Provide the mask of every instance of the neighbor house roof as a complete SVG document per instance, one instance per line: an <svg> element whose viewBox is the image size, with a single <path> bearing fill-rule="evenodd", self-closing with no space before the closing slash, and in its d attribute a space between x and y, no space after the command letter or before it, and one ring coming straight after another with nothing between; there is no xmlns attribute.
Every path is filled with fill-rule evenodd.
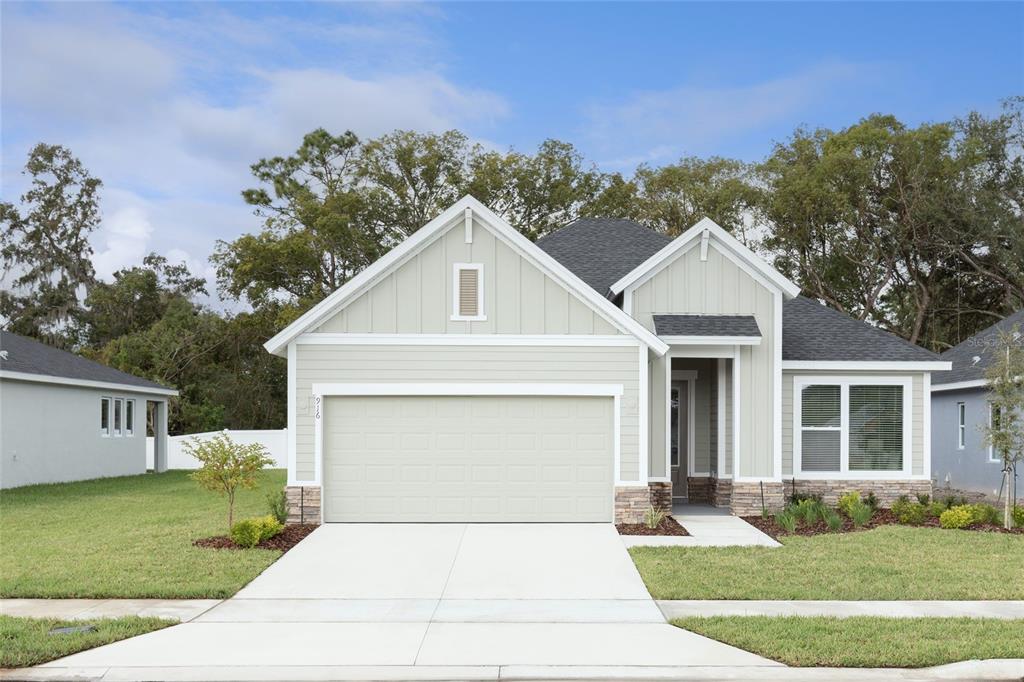
<svg viewBox="0 0 1024 682"><path fill-rule="evenodd" d="M992 357L990 350L997 343L1000 332L1009 331L1016 325L1024 335L1024 308L991 326L941 354L941 359L952 362L952 370L935 377L934 384L949 384L967 382L984 381L986 369L991 365Z"/></svg>
<svg viewBox="0 0 1024 682"><path fill-rule="evenodd" d="M85 385L110 386L116 385L153 393L174 394L178 392L150 380L135 376L82 357L76 354L55 348L35 340L7 331L0 331L0 378L5 378Z"/></svg>
<svg viewBox="0 0 1024 682"><path fill-rule="evenodd" d="M713 315L673 314L671 315L653 315L656 332L659 336L745 337L760 337L761 333L753 315Z"/></svg>

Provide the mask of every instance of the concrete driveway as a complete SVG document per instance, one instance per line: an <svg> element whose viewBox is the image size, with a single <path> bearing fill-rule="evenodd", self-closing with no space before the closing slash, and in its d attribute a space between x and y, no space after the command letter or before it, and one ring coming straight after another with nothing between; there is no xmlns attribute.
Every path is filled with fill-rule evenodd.
<svg viewBox="0 0 1024 682"><path fill-rule="evenodd" d="M213 679L228 666L260 666L287 679L326 667L340 677L353 666L389 666L389 675L408 669L410 678L429 675L487 677L508 666L773 666L774 662L668 625L647 591L613 526L604 524L341 524L322 526L232 598L190 622L51 662L46 667L97 669L139 670L171 679L183 667Z"/></svg>

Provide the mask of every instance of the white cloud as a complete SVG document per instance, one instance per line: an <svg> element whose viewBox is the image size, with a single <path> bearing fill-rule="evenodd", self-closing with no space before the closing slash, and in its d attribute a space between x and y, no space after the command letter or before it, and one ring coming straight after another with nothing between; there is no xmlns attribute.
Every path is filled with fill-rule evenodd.
<svg viewBox="0 0 1024 682"><path fill-rule="evenodd" d="M153 230L152 223L141 206L126 205L108 213L100 228L91 241L94 245L93 265L99 278L110 281L114 272L124 268L140 264L141 260L147 253L146 248Z"/></svg>

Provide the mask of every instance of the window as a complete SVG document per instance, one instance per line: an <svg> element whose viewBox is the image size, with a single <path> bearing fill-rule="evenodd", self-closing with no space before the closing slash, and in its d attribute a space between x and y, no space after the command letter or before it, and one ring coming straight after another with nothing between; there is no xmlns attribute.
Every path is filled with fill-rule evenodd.
<svg viewBox="0 0 1024 682"><path fill-rule="evenodd" d="M114 400L114 407L113 432L115 436L122 436L122 430L123 400L124 399L118 398Z"/></svg>
<svg viewBox="0 0 1024 682"><path fill-rule="evenodd" d="M990 428L998 428L1000 421L1000 408L989 402L989 424ZM988 457L990 462L998 463L1002 462L1002 457L990 443L988 449Z"/></svg>
<svg viewBox="0 0 1024 682"><path fill-rule="evenodd" d="M110 436L110 421L111 397L102 397L101 402L100 424L101 436Z"/></svg>
<svg viewBox="0 0 1024 682"><path fill-rule="evenodd" d="M128 436L134 436L134 423L135 403L135 399L129 399L125 401L125 434Z"/></svg>
<svg viewBox="0 0 1024 682"><path fill-rule="evenodd" d="M958 430L957 443L958 449L965 449L966 429L966 407L964 402L957 402L957 408Z"/></svg>
<svg viewBox="0 0 1024 682"><path fill-rule="evenodd" d="M875 378L863 379L797 377L794 381L794 448L797 472L823 478L847 475L851 478L890 476L894 473L910 474L910 379Z"/></svg>
<svg viewBox="0 0 1024 682"><path fill-rule="evenodd" d="M484 309L482 272L483 264L454 263L453 290L453 307L451 319L457 321L481 321L486 320Z"/></svg>

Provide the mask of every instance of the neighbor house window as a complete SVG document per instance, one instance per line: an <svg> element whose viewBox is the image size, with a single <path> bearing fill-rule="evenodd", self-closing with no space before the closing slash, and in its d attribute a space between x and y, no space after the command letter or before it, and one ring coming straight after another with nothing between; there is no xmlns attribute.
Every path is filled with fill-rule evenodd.
<svg viewBox="0 0 1024 682"><path fill-rule="evenodd" d="M989 402L989 424L990 428L998 428L1000 423L1000 408ZM1002 461L1002 457L995 449L993 445L989 444L988 449L988 456L990 462L998 463Z"/></svg>
<svg viewBox="0 0 1024 682"><path fill-rule="evenodd" d="M100 419L101 435L106 436L110 436L110 422L111 402L113 400L109 397L101 397L101 408Z"/></svg>
<svg viewBox="0 0 1024 682"><path fill-rule="evenodd" d="M125 434L128 436L134 436L134 424L135 404L135 400L131 399L125 400Z"/></svg>
<svg viewBox="0 0 1024 682"><path fill-rule="evenodd" d="M957 441L958 449L965 449L966 431L966 406L964 402L957 402L957 425L958 430Z"/></svg>
<svg viewBox="0 0 1024 682"><path fill-rule="evenodd" d="M122 431L123 405L123 399L118 398L114 400L114 408L113 431L115 436L121 436L123 432Z"/></svg>
<svg viewBox="0 0 1024 682"><path fill-rule="evenodd" d="M453 273L453 299L452 320L480 321L485 320L482 273L483 265L479 264L455 263Z"/></svg>
<svg viewBox="0 0 1024 682"><path fill-rule="evenodd" d="M881 379L877 383L852 379L819 379L798 377L794 384L797 400L794 431L800 471L825 476L834 474L855 476L898 472L909 473L909 417L910 381Z"/></svg>

